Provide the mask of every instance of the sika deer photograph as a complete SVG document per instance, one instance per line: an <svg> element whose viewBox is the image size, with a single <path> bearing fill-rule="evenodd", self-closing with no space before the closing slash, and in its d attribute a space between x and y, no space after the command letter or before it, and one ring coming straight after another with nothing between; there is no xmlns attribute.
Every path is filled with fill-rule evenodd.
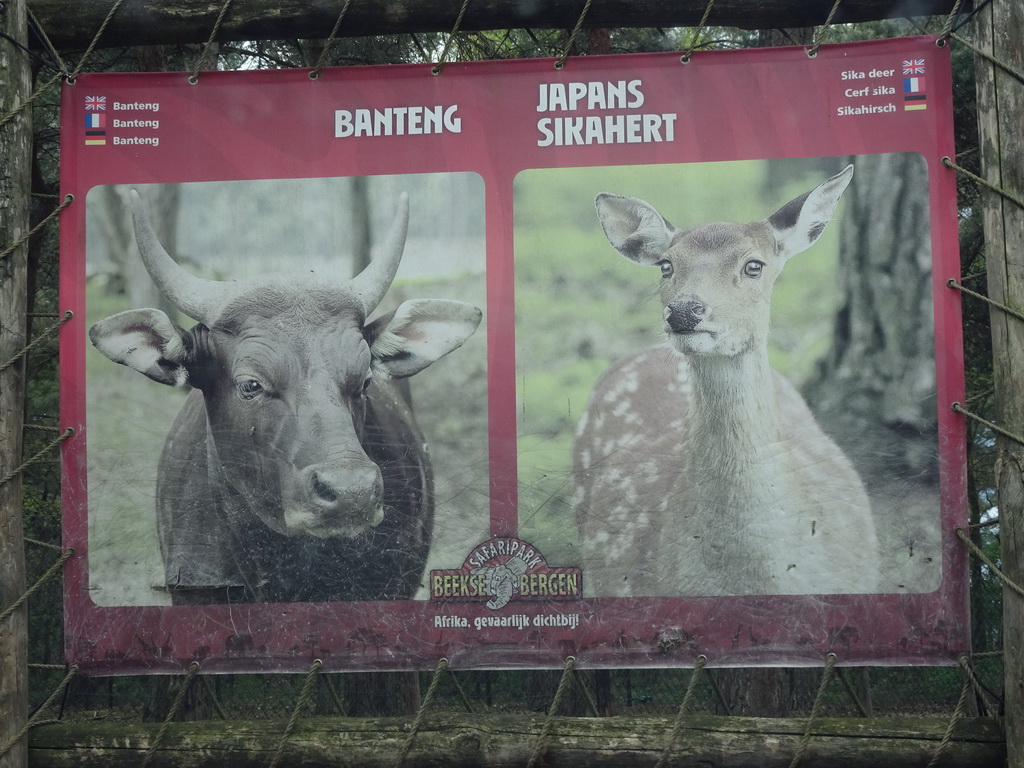
<svg viewBox="0 0 1024 768"><path fill-rule="evenodd" d="M865 484L841 449L823 432L795 388L771 368L767 347L773 285L790 260L812 247L825 230L855 172L851 165L765 218L746 224L714 222L679 230L651 205L635 197L604 193L596 197L597 218L611 246L634 264L657 268L667 347L647 349L618 363L599 380L578 429L574 455L575 503L582 531L583 556L595 595L716 595L872 592L878 575L878 542Z"/></svg>

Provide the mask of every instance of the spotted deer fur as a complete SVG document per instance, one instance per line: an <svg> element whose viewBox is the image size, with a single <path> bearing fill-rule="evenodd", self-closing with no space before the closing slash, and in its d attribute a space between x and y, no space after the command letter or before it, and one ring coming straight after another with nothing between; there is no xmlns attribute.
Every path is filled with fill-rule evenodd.
<svg viewBox="0 0 1024 768"><path fill-rule="evenodd" d="M853 175L850 166L765 219L744 225L715 222L679 231L643 200L604 193L596 199L598 216L611 245L633 262L662 269L660 293L669 345L644 350L618 362L599 379L578 429L574 453L574 503L580 525L588 592L598 596L674 595L693 596L854 593L875 591L878 571L878 544L867 493L851 462L819 426L796 389L769 366L767 346L772 288L786 260L809 247L820 237Z"/></svg>

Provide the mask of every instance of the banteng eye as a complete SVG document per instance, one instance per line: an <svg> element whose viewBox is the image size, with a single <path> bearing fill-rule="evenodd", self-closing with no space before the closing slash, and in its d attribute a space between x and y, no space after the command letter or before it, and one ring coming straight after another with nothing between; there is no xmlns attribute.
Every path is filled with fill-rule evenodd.
<svg viewBox="0 0 1024 768"><path fill-rule="evenodd" d="M659 266L661 270L662 278L668 278L672 276L674 272L674 268L670 261L663 260L658 262L658 266Z"/></svg>
<svg viewBox="0 0 1024 768"><path fill-rule="evenodd" d="M250 400L258 396L263 393L263 387L256 379L243 379L237 383L237 388L240 396L246 400Z"/></svg>
<svg viewBox="0 0 1024 768"><path fill-rule="evenodd" d="M754 278L760 277L762 273L765 264L758 260L751 260L744 265L743 270L744 275Z"/></svg>

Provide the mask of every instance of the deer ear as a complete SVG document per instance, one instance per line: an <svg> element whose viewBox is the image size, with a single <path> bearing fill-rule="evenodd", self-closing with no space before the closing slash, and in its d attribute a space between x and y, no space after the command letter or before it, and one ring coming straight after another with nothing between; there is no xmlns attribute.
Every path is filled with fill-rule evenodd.
<svg viewBox="0 0 1024 768"><path fill-rule="evenodd" d="M768 222L774 231L779 247L779 254L783 261L805 250L817 241L832 218L841 197L851 180L854 172L852 163L839 173L828 179L813 190L789 202L768 218Z"/></svg>
<svg viewBox="0 0 1024 768"><path fill-rule="evenodd" d="M663 259L663 255L670 245L676 230L654 207L642 200L633 197L602 193L595 200L598 218L611 245L625 257L644 266L652 266Z"/></svg>
<svg viewBox="0 0 1024 768"><path fill-rule="evenodd" d="M113 361L127 366L160 383L175 386L184 386L187 382L188 374L183 362L186 356L184 341L185 332L173 324L164 312L148 308L129 310L113 315L95 324L89 331L90 340L97 349Z"/></svg>

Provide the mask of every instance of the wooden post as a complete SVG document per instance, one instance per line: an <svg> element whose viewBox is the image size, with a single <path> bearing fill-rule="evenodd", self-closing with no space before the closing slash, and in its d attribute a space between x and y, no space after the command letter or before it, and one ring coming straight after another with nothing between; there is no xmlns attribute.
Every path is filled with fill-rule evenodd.
<svg viewBox="0 0 1024 768"><path fill-rule="evenodd" d="M6 610L23 594L26 584L22 521L22 486L20 476L8 477L21 463L24 398L24 359L2 368L24 348L26 329L27 242L0 258L0 611ZM0 127L0 254L24 235L28 228L32 142L31 109ZM0 623L0 750L25 726L28 705L27 636L27 610L23 605ZM29 62L26 53L10 41L27 45L26 0L5 0L0 6L0 92L0 119L29 97L31 83ZM0 768L21 768L28 764L27 738L23 738L0 758Z"/></svg>
<svg viewBox="0 0 1024 768"><path fill-rule="evenodd" d="M1000 723L992 719L960 718L943 748L949 718L885 718L873 719L819 718L799 768L927 768L940 747L942 768L990 768L1002 766L1005 754ZM465 714L435 711L422 721L402 768L507 768L527 765L546 722L540 715ZM675 743L670 765L727 768L788 768L808 725L804 719L758 719L694 714L687 716ZM675 724L672 717L557 717L550 731L543 764L555 768L656 768ZM411 718L319 718L301 720L283 746L281 765L357 765L363 768L391 768L409 737ZM162 728L160 724L86 722L42 726L31 731L30 748L33 768L137 768ZM267 756L278 748L286 726L282 721L238 722L171 723L159 743L153 764L194 768L230 768L268 764Z"/></svg>
<svg viewBox="0 0 1024 768"><path fill-rule="evenodd" d="M977 61L977 85L980 141L984 176L989 182L1021 199L1024 193L1024 84L994 64L980 57ZM1024 309L1024 209L994 193L983 194L988 287L991 299L1019 310ZM1003 571L1015 584L1024 584L1024 446L1011 439L998 437L996 472ZM991 313L995 394L998 424L1017 435L1024 434L1024 323L996 308ZM1004 587L1003 610L1004 675L1008 761L1010 768L1024 768L1024 599ZM1018 73L1024 72L1024 3L1004 0L985 5L976 22L977 46Z"/></svg>

